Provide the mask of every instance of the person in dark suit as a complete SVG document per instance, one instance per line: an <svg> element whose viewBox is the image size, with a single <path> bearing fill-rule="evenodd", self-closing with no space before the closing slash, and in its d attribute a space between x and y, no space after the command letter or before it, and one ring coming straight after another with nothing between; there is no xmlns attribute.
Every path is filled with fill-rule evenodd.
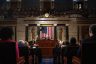
<svg viewBox="0 0 96 64"><path fill-rule="evenodd" d="M19 40L18 42L19 52L19 56L22 56L20 57L24 56L25 62L24 64L29 64L29 59L28 61L29 57L29 48L27 44L24 40Z"/></svg>
<svg viewBox="0 0 96 64"><path fill-rule="evenodd" d="M79 47L79 46L80 45L76 44L76 38L75 37L71 37L69 44L66 49L67 62L67 64L73 64L73 62L72 61L74 56L77 56L77 51Z"/></svg>
<svg viewBox="0 0 96 64"><path fill-rule="evenodd" d="M90 37L86 39L81 42L81 64L92 64L92 63L96 64L96 58L95 60L96 56L96 51L95 53L96 49L96 25L91 25L89 28L89 35Z"/></svg>
<svg viewBox="0 0 96 64"><path fill-rule="evenodd" d="M68 45L69 47L69 41L67 41L64 43L63 44L61 48L61 52L62 64L64 64L66 61L65 62L64 57L66 57L66 49Z"/></svg>
<svg viewBox="0 0 96 64"><path fill-rule="evenodd" d="M53 49L53 60L54 58L53 63L56 64L60 64L60 60L61 48L59 43L57 43Z"/></svg>
<svg viewBox="0 0 96 64"><path fill-rule="evenodd" d="M32 64L41 64L42 56L41 49L38 44L39 43L34 43L36 44L32 44L34 45L30 47L30 53L32 56Z"/></svg>

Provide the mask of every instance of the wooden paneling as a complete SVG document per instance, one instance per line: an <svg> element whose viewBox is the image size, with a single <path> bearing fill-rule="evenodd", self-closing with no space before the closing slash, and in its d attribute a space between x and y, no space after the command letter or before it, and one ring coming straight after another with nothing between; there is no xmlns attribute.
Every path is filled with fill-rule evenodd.
<svg viewBox="0 0 96 64"><path fill-rule="evenodd" d="M17 21L15 20L2 20L4 21L0 21L0 25L13 25L17 24Z"/></svg>
<svg viewBox="0 0 96 64"><path fill-rule="evenodd" d="M44 1L43 8L45 11L43 12L49 12L49 11L51 8L51 2L49 1Z"/></svg>
<svg viewBox="0 0 96 64"><path fill-rule="evenodd" d="M81 38L84 39L89 37L89 26L81 26Z"/></svg>
<svg viewBox="0 0 96 64"><path fill-rule="evenodd" d="M75 18L77 19L77 23L80 24L96 24L96 18Z"/></svg>

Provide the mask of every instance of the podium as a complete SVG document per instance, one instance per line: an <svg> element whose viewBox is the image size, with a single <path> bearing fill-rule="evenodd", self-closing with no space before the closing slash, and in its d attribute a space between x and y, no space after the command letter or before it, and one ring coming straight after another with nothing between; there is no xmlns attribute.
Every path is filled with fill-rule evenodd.
<svg viewBox="0 0 96 64"><path fill-rule="evenodd" d="M53 56L53 48L56 46L54 45L58 42L55 40L49 40L43 39L45 40L40 40L38 43L41 50L41 53L43 58L52 58Z"/></svg>

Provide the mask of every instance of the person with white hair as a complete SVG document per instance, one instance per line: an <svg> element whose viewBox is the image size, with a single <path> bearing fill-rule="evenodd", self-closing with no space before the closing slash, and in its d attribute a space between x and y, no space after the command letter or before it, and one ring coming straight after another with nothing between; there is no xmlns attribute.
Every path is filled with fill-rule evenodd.
<svg viewBox="0 0 96 64"><path fill-rule="evenodd" d="M28 42L27 42L23 40L19 40L18 43L19 50L19 54L20 56L24 56L25 58L25 64L29 64L29 59L28 61L29 57L29 51Z"/></svg>
<svg viewBox="0 0 96 64"><path fill-rule="evenodd" d="M25 45L25 41L23 40L19 40L18 43L19 48L20 47L24 47Z"/></svg>

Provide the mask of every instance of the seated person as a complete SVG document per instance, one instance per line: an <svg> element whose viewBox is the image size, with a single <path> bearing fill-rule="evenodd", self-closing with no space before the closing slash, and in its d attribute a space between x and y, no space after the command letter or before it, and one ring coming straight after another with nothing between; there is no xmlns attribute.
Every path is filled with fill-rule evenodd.
<svg viewBox="0 0 96 64"><path fill-rule="evenodd" d="M16 62L19 58L19 54L18 43L16 41L12 40L12 37L14 33L13 32L12 28L6 27L2 27L0 31L0 40L1 38L0 43L6 43L12 44L10 43L15 43L15 48L16 46L15 51L15 53L16 55L15 54L16 58L15 56L16 60ZM3 60L5 61L2 63L3 58L1 61L0 59L0 64L5 64L3 63L6 62L4 63L8 63L6 61L8 60ZM8 55L7 54L7 53L6 54L6 59ZM0 52L0 56L2 56L1 54ZM12 62L10 61L11 62L7 64L9 64ZM3 45L5 46L7 44ZM2 44L0 44L0 45L1 45ZM13 47L13 46L12 45L12 47ZM8 47L8 49L9 49L9 48ZM1 50L1 49L0 48L0 50ZM6 52L9 52L7 51ZM10 52L11 52L11 51L10 50ZM5 53L4 52L4 54L5 54ZM0 57L1 58L3 57ZM10 58L10 57L9 56L9 58Z"/></svg>
<svg viewBox="0 0 96 64"><path fill-rule="evenodd" d="M77 52L79 47L80 46L76 44L76 38L74 37L73 36L70 40L69 44L66 49L67 62L67 64L73 64L72 61L73 56L77 56Z"/></svg>
<svg viewBox="0 0 96 64"><path fill-rule="evenodd" d="M54 64L60 64L60 60L61 48L59 43L57 43L53 49L53 52Z"/></svg>
<svg viewBox="0 0 96 64"><path fill-rule="evenodd" d="M28 43L23 40L19 40L18 42L19 50L19 54L20 56L24 56L25 60L25 64L29 64L29 59L28 61L29 57L29 47Z"/></svg>
<svg viewBox="0 0 96 64"><path fill-rule="evenodd" d="M40 49L38 44L34 44L31 50L32 56L33 58L35 57L36 57L35 59L32 59L34 60L32 61L36 60L36 59L37 57L38 61L38 64L42 63L41 62L42 57L41 53L41 49ZM34 64L35 62L32 63ZM33 52L32 53L32 51L33 51Z"/></svg>
<svg viewBox="0 0 96 64"><path fill-rule="evenodd" d="M30 48L29 43L28 42L23 40L19 40L18 42L18 46L21 47L26 47Z"/></svg>

